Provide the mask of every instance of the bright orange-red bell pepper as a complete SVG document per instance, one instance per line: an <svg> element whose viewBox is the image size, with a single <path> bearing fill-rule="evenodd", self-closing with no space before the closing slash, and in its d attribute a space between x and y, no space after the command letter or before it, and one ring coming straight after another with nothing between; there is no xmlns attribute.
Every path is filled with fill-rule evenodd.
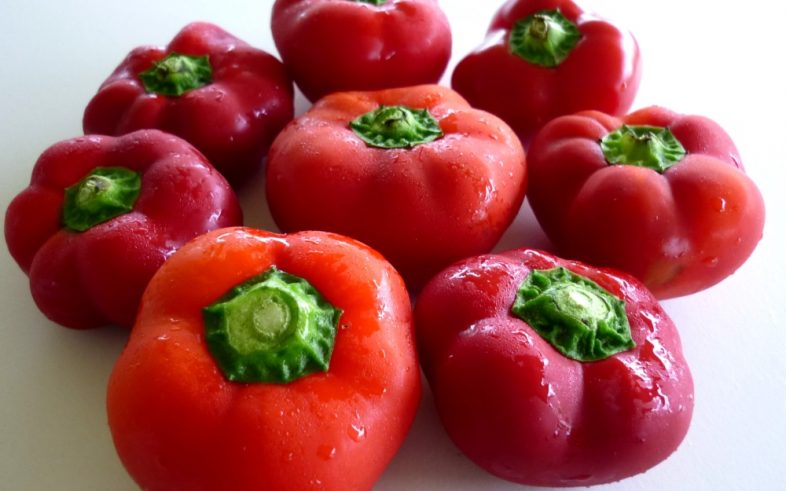
<svg viewBox="0 0 786 491"><path fill-rule="evenodd" d="M219 230L194 240L170 258L150 282L128 345L111 374L108 393L109 423L116 448L127 470L143 489L164 491L181 490L369 490L400 446L414 418L420 395L420 374L415 351L410 300L400 276L380 255L354 240L322 232L281 235L241 228Z"/></svg>

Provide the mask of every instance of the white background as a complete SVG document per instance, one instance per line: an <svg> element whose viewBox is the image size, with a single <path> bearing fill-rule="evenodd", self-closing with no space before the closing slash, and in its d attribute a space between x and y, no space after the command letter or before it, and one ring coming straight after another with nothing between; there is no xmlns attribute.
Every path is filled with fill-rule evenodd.
<svg viewBox="0 0 786 491"><path fill-rule="evenodd" d="M633 31L643 51L644 73L635 108L657 103L681 112L709 115L734 137L750 175L761 187L767 206L766 235L749 261L734 275L710 290L685 298L665 302L666 309L678 325L696 384L696 406L692 426L684 443L672 457L646 474L596 489L623 490L676 489L706 490L781 489L786 459L786 297L782 287L785 276L786 149L786 78L783 74L785 9L780 2L735 2L668 0L645 2L596 0L590 7ZM275 52L269 29L270 1L142 0L115 2L92 0L1 0L0 9L0 205L3 212L14 195L26 186L35 159L53 142L80 135L82 111L96 89L132 47L143 44L165 44L183 25L194 20L210 20L258 47ZM50 323L37 310L30 297L26 278L5 251L0 251L0 487L5 490L128 491L136 489L115 455L106 423L103 395L110 370L128 335L123 329L110 328L85 332L70 331ZM514 490L522 487L501 481L478 469L455 449L438 423L427 387L420 411L408 440L377 485L376 490ZM454 32L454 56L444 81L458 60L480 42L498 2L442 0ZM271 228L260 177L242 193L247 225ZM529 213L523 212L500 246L542 245L542 238ZM308 107L301 97L298 112Z"/></svg>

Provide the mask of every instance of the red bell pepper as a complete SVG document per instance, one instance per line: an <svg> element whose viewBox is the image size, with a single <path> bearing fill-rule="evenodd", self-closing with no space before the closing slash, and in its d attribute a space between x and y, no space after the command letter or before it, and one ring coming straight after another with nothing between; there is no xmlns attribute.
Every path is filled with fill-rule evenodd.
<svg viewBox="0 0 786 491"><path fill-rule="evenodd" d="M430 85L373 92L353 92L333 94L320 100L312 109L285 128L271 147L267 170L267 197L272 217L282 230L327 230L351 236L380 251L400 272L411 288L417 288L444 267L461 258L490 251L514 218L523 200L526 179L525 156L520 143L513 132L500 120L492 115L472 108L456 93L444 87Z"/></svg>
<svg viewBox="0 0 786 491"><path fill-rule="evenodd" d="M142 130L121 137L87 136L57 143L42 154L34 167L30 185L11 202L6 212L5 237L11 255L29 276L32 295L40 310L51 320L71 328L90 328L108 324L130 326L133 322L142 292L155 271L180 246L197 235L217 228L241 224L242 216L236 197L226 181L197 150L183 140L156 130Z"/></svg>
<svg viewBox="0 0 786 491"><path fill-rule="evenodd" d="M658 298L667 298L690 294L710 287L731 274L746 261L762 236L765 204L756 186L745 174L738 151L729 136L714 122L704 117L680 115L663 108L649 107L619 119L596 112L586 112L553 120L539 133L532 145L529 162L532 184L529 199L538 221L562 255L626 271L641 279Z"/></svg>
<svg viewBox="0 0 786 491"><path fill-rule="evenodd" d="M305 96L313 101L333 92L355 90L374 90L438 82L447 66L451 52L451 33L448 21L435 0L277 0L273 7L271 23L273 38L284 63Z"/></svg>
<svg viewBox="0 0 786 491"><path fill-rule="evenodd" d="M542 252L524 249L471 258L447 268L430 282L419 296L415 311L417 344L441 421L455 444L476 464L499 477L522 484L545 486L585 486L616 481L645 471L671 455L688 431L693 409L693 383L674 324L647 289L632 277L561 259Z"/></svg>
<svg viewBox="0 0 786 491"><path fill-rule="evenodd" d="M218 27L207 23L192 23L183 28L166 47L145 46L134 49L102 85L85 110L83 122L85 134L119 135L143 128L157 128L181 137L199 149L224 176L234 184L240 183L260 168L269 146L276 134L294 116L293 87L281 62L266 52L252 47Z"/></svg>
<svg viewBox="0 0 786 491"><path fill-rule="evenodd" d="M152 491L292 490L370 490L403 441L414 418L421 392L409 297L400 276L381 256L354 240L322 232L281 235L239 228L212 232L190 242L169 259L149 283L130 340L110 376L107 405L110 429L122 463L141 488Z"/></svg>
<svg viewBox="0 0 786 491"><path fill-rule="evenodd" d="M638 89L641 73L640 55L637 43L630 33L585 10L571 0L510 0L498 10L490 26L485 42L456 66L451 85L474 106L492 112L507 122L527 142L536 131L552 118L577 111L594 109L617 115L623 114L630 108Z"/></svg>

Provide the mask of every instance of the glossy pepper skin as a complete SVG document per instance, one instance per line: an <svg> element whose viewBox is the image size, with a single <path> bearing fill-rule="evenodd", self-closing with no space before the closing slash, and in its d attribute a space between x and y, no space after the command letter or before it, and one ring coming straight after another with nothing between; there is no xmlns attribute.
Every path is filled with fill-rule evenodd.
<svg viewBox="0 0 786 491"><path fill-rule="evenodd" d="M688 429L693 409L693 386L675 326L647 289L632 277L561 259L543 252L523 249L466 259L444 270L427 285L418 299L415 312L417 339L424 371L428 379L442 423L455 444L477 465L501 478L524 484L542 486L585 486L616 481L645 471L669 456L682 441ZM547 270L560 266L592 280L614 296L625 301L625 309L635 347L599 361L581 362L564 356L534 330L532 326L510 312L520 284L535 270Z"/></svg>
<svg viewBox="0 0 786 491"><path fill-rule="evenodd" d="M259 169L270 144L277 133L294 116L293 87L281 62L271 55L253 47L217 26L200 22L185 26L166 47L143 46L133 49L101 86L86 108L83 120L85 134L121 135L138 129L155 128L174 134L188 141L203 153L218 170L234 185L241 183ZM207 56L211 74L188 88L183 94L173 95L159 87L148 89L141 75L173 53L198 57Z"/></svg>
<svg viewBox="0 0 786 491"><path fill-rule="evenodd" d="M273 38L284 63L302 92L309 100L314 101L332 92L356 90L376 90L438 82L447 66L451 52L451 33L448 21L435 0L277 0L273 7L271 23Z"/></svg>
<svg viewBox="0 0 786 491"><path fill-rule="evenodd" d="M493 115L471 108L458 94L444 87L427 85L374 92L350 92L333 94L320 100L311 110L287 126L277 138L271 148L267 169L267 198L272 217L282 230L327 230L354 237L381 252L400 272L410 288L418 289L435 273L460 258L490 251L515 217L523 199L526 183L525 155L520 143L509 127ZM367 144L349 125L360 116L390 106L404 106L429 112L442 136L409 148L379 148Z"/></svg>
<svg viewBox="0 0 786 491"><path fill-rule="evenodd" d="M598 110L621 116L630 108L637 92L641 75L641 65L638 45L630 33L590 12L570 0L510 0L499 9L491 23L484 43L458 63L452 76L452 87L460 93L474 106L496 114L508 123L524 141L528 142L539 128L555 117L583 110ZM537 12L558 10L577 27L581 37L565 59L556 66L542 66L525 60L513 53L510 46L512 32L519 21Z"/></svg>
<svg viewBox="0 0 786 491"><path fill-rule="evenodd" d="M745 174L739 153L731 139L718 124L705 117L679 114L661 107L648 107L619 119L597 112L585 112L556 119L541 131L532 144L529 162L532 186L529 198L536 217L561 255L625 271L641 279L658 298L670 298L694 293L716 284L737 270L751 254L762 235L765 211L762 197L753 181ZM610 165L598 142L624 125L667 127L684 148L685 156L663 172L635 165Z"/></svg>
<svg viewBox="0 0 786 491"><path fill-rule="evenodd" d="M415 351L411 307L401 278L381 256L354 240L319 231L280 235L251 229L237 228L213 231L189 243L169 259L149 284L129 342L110 376L107 404L109 424L118 454L129 473L143 489L154 491L187 490L221 491L269 490L370 490L398 448L413 421L420 396L420 374ZM308 280L330 303L342 310L329 369L287 383L228 382L207 349L202 310L235 286L273 266Z"/></svg>
<svg viewBox="0 0 786 491"><path fill-rule="evenodd" d="M156 130L142 130L119 137L90 135L57 143L43 153L34 167L30 185L12 201L6 212L5 237L10 253L29 277L32 296L40 309L50 320L71 328L83 329L112 324L130 327L133 322L142 292L158 267L181 245L198 235L217 228L242 224L242 215L236 196L226 181L197 150L181 139ZM122 167L140 174L141 187L137 198L128 212L94 225L85 231L75 231L64 225L65 189L73 186L97 168Z"/></svg>

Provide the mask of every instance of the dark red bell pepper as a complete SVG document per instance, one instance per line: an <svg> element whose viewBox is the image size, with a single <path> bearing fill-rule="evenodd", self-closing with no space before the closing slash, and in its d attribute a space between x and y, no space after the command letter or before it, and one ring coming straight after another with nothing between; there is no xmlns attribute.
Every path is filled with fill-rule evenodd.
<svg viewBox="0 0 786 491"><path fill-rule="evenodd" d="M471 108L460 96L450 89L434 85L428 85L371 92L342 92L325 97L284 129L271 147L267 168L267 198L272 217L283 231L327 230L356 238L380 251L401 273L410 288L418 289L434 274L453 262L465 257L490 251L516 216L524 196L526 181L525 154L518 139L506 124L491 114Z"/></svg>
<svg viewBox="0 0 786 491"><path fill-rule="evenodd" d="M278 132L293 116L293 87L281 62L269 54L253 47L214 25L200 22L190 24L183 28L166 47L145 46L134 49L102 85L85 110L83 124L85 134L119 135L140 129L157 128L181 137L199 149L222 174L234 184L238 184L259 169L270 144Z"/></svg>
<svg viewBox="0 0 786 491"><path fill-rule="evenodd" d="M540 251L521 249L500 254L475 257L459 262L437 275L423 290L415 306L416 334L422 362L442 423L455 444L476 464L502 478L523 484L543 486L583 486L611 482L646 471L672 454L686 435L693 410L693 383L674 324L647 289L631 276L560 259Z"/></svg>
<svg viewBox="0 0 786 491"><path fill-rule="evenodd" d="M485 42L457 65L452 78L452 86L474 106L492 112L507 122L526 143L540 127L553 118L578 111L594 109L617 115L623 114L630 108L638 89L641 72L640 56L637 43L630 33L584 9L571 0L510 0L498 10L490 26Z"/></svg>
<svg viewBox="0 0 786 491"><path fill-rule="evenodd" d="M5 216L5 237L11 255L29 276L32 295L40 310L50 319L67 327L83 329L109 324L131 326L143 291L155 271L181 245L198 235L217 228L242 223L242 214L234 193L227 182L196 149L180 138L155 130L141 130L121 137L87 136L57 143L43 153L34 167L30 185L11 202Z"/></svg>
<svg viewBox="0 0 786 491"><path fill-rule="evenodd" d="M439 82L447 65L451 52L451 33L448 21L435 0L277 0L273 7L271 23L274 41L285 65L306 97L313 101L333 92L355 90L374 90Z"/></svg>
<svg viewBox="0 0 786 491"><path fill-rule="evenodd" d="M597 112L586 112L554 119L537 135L531 147L529 164L532 185L529 199L536 217L560 254L595 264L623 270L641 279L658 298L667 298L690 294L714 285L736 271L751 254L762 236L765 212L763 199L755 184L744 172L739 153L729 136L717 124L705 117L681 115L660 107L649 107L619 119Z"/></svg>

